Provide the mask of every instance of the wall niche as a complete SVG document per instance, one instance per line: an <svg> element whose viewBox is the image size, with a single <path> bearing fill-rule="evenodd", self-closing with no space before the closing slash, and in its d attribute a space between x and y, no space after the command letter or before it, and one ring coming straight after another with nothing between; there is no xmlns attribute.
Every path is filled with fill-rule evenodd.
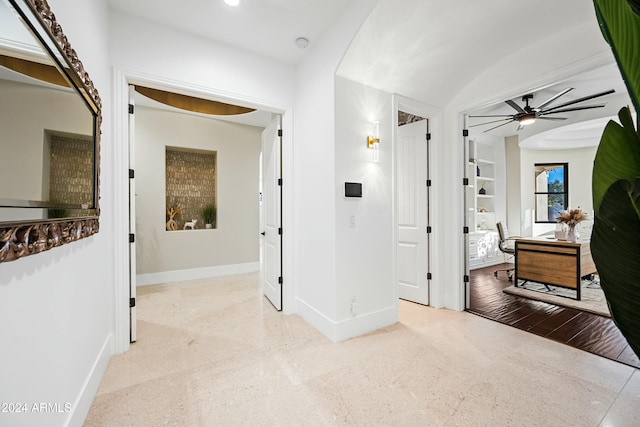
<svg viewBox="0 0 640 427"><path fill-rule="evenodd" d="M166 230L169 231L212 228L217 228L216 216L217 212L216 192L217 184L217 152L213 151L181 148L166 146ZM209 213L205 212L205 208L209 208Z"/></svg>

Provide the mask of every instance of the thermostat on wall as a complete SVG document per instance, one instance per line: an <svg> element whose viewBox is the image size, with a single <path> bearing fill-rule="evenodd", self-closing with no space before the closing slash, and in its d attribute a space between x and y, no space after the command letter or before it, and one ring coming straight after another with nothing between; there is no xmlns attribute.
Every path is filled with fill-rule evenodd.
<svg viewBox="0 0 640 427"><path fill-rule="evenodd" d="M356 197L361 198L362 196L362 183L345 182L345 197Z"/></svg>

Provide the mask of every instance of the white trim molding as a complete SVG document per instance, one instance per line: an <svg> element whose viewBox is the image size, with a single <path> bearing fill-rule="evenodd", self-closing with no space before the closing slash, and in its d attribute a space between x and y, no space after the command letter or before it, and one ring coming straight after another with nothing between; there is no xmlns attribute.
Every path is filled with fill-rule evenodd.
<svg viewBox="0 0 640 427"><path fill-rule="evenodd" d="M143 274L138 274L136 278L138 286L145 286L192 280L202 279L226 276L252 273L260 271L260 262L252 262L250 263L216 266L192 269L177 270L160 272Z"/></svg>

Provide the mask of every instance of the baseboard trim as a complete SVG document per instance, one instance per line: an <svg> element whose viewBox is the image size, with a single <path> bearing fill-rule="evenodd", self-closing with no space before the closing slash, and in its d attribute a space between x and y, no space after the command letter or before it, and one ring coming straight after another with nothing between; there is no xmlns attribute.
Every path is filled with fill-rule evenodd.
<svg viewBox="0 0 640 427"><path fill-rule="evenodd" d="M308 323L333 342L337 342L335 338L335 323L330 319L300 298L296 298L297 306L297 314L301 317Z"/></svg>
<svg viewBox="0 0 640 427"><path fill-rule="evenodd" d="M338 342L366 334L375 330L389 326L398 322L399 318L399 310L397 305L337 322L333 321L301 299L297 298L297 314L333 342Z"/></svg>
<svg viewBox="0 0 640 427"><path fill-rule="evenodd" d="M72 406L72 410L69 414L64 426L75 426L82 427L89 412L90 408L108 364L113 351L114 338L113 334L109 334L106 339L82 387L78 396Z"/></svg>
<svg viewBox="0 0 640 427"><path fill-rule="evenodd" d="M251 273L260 271L260 262L254 262L250 263L235 264L192 269L179 270L142 274L136 275L136 282L137 286L143 286L175 282L233 275Z"/></svg>
<svg viewBox="0 0 640 427"><path fill-rule="evenodd" d="M373 312L340 321L336 325L336 341L342 341L363 335L394 324L399 321L399 309L397 303L396 305Z"/></svg>

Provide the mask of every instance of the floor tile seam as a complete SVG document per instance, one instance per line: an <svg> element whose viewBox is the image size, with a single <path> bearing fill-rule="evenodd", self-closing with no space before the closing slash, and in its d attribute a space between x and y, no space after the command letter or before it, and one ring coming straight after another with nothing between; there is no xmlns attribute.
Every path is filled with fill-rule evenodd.
<svg viewBox="0 0 640 427"><path fill-rule="evenodd" d="M602 424L609 414L609 413L613 407L620 398L622 393L627 386L630 382L635 372L631 372L624 384L616 394L615 398L612 401L607 409L604 413L598 424L598 426L602 426Z"/></svg>

